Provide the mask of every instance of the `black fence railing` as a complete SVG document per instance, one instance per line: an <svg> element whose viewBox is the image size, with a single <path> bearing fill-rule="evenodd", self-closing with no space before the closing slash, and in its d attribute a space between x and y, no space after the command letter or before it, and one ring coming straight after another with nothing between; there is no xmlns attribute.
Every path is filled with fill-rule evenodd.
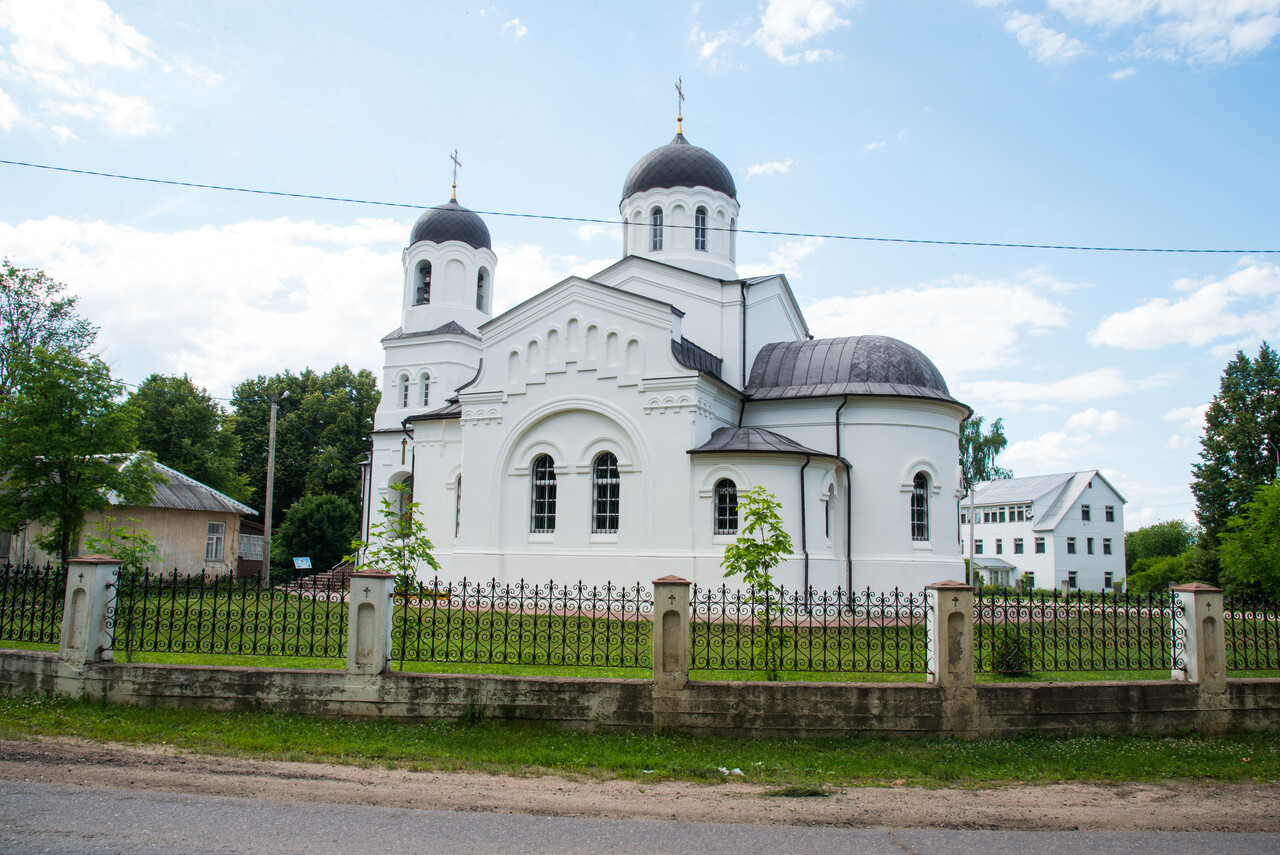
<svg viewBox="0 0 1280 855"><path fill-rule="evenodd" d="M0 567L0 640L48 644L59 644L66 584L66 571L49 565L39 567L28 564L21 565L5 564Z"/></svg>
<svg viewBox="0 0 1280 855"><path fill-rule="evenodd" d="M927 672L926 603L924 592L828 591L796 591L783 589L767 594L722 585L711 589L695 586L691 589L691 670L732 671L923 674Z"/></svg>
<svg viewBox="0 0 1280 855"><path fill-rule="evenodd" d="M392 619L392 658L404 662L467 663L501 665L649 668L652 663L652 593L639 583L629 586L545 583L447 582L438 579L397 590Z"/></svg>
<svg viewBox="0 0 1280 855"><path fill-rule="evenodd" d="M1169 674L1174 668L1183 668L1184 654L1181 632L1175 640L1176 605L1168 591L1143 595L1088 593L1016 594L989 589L976 593L974 610L975 662L976 671L1012 675L1029 673L1161 671Z"/></svg>
<svg viewBox="0 0 1280 855"><path fill-rule="evenodd" d="M115 649L128 655L135 652L180 653L335 658L346 658L347 610L346 593L307 579L262 589L256 579L237 580L228 575L182 575L176 570L161 574L120 574L114 606L108 613L108 627L113 633Z"/></svg>
<svg viewBox="0 0 1280 855"><path fill-rule="evenodd" d="M1280 604L1266 602L1257 598L1241 598L1225 597L1224 602L1224 625L1226 648L1226 667L1228 671L1255 670L1280 670Z"/></svg>

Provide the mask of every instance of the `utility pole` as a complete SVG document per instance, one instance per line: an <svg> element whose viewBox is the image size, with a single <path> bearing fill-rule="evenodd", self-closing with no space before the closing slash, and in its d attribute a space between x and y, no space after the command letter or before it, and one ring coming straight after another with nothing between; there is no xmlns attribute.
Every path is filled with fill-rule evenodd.
<svg viewBox="0 0 1280 855"><path fill-rule="evenodd" d="M260 577L260 586L265 589L269 584L269 568L272 527L272 508L276 427L278 404L282 395L273 392L269 394L270 406L268 456L265 495L263 561Z"/></svg>

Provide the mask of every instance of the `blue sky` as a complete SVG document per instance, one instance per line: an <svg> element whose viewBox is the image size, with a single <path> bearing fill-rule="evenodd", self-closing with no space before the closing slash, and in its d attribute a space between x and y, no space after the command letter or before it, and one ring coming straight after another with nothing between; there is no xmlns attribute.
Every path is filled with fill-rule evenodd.
<svg viewBox="0 0 1280 855"><path fill-rule="evenodd" d="M165 179L430 206L448 199L452 150L460 150L459 201L475 210L615 220L621 183L632 162L674 134L675 79L684 78L686 136L717 154L736 175L744 229L850 236L1018 243L1250 250L1280 250L1280 0L980 0L973 2L774 0L763 3L298 3L0 0L0 159ZM817 336L887 333L917 345L939 365L956 395L989 419L1003 416L1010 445L1001 461L1020 476L1100 467L1127 497L1127 527L1193 513L1188 486L1206 406L1232 353L1280 340L1280 253L1130 253L981 248L742 234L740 273L786 272ZM417 211L143 184L0 164L0 254L61 278L101 329L99 345L118 377L135 384L151 372L186 373L221 397L242 378L286 369L381 366L380 336L397 326L401 251ZM495 305L506 308L572 273L587 274L619 257L616 227L488 215L498 257Z"/></svg>

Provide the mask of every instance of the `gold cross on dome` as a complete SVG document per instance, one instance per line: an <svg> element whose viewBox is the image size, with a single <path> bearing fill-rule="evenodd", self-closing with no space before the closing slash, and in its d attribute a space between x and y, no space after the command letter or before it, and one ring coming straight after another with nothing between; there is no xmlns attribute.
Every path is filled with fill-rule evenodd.
<svg viewBox="0 0 1280 855"><path fill-rule="evenodd" d="M685 98L682 87L682 76L678 78L675 88L678 94L677 134L682 133L682 109Z"/></svg>
<svg viewBox="0 0 1280 855"><path fill-rule="evenodd" d="M456 201L457 171L461 164L461 163L458 157L458 150L455 148L454 152L449 156L453 163L453 170L452 187L451 200Z"/></svg>

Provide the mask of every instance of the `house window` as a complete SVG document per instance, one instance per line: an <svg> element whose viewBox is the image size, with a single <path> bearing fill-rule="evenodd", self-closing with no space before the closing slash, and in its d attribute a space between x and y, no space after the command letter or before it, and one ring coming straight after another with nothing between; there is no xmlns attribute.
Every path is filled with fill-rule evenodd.
<svg viewBox="0 0 1280 855"><path fill-rule="evenodd" d="M1006 509L1002 506L998 511L998 522L1002 523L1006 522Z"/></svg>
<svg viewBox="0 0 1280 855"><path fill-rule="evenodd" d="M609 452L604 452L596 457L593 467L593 521L592 532L597 533L617 533L619 521L620 483L616 456Z"/></svg>
<svg viewBox="0 0 1280 855"><path fill-rule="evenodd" d="M1025 521L1025 508L1020 506L1017 510L1017 521L1021 522Z"/></svg>
<svg viewBox="0 0 1280 855"><path fill-rule="evenodd" d="M1091 520L1091 515L1090 506L1086 504L1082 504L1080 507L1081 520L1087 522Z"/></svg>
<svg viewBox="0 0 1280 855"><path fill-rule="evenodd" d="M238 536L238 557L248 560L262 560L264 549L263 545L264 539L264 535L252 535L243 533Z"/></svg>
<svg viewBox="0 0 1280 855"><path fill-rule="evenodd" d="M225 534L225 522L209 522L207 528L207 535L205 561L223 562Z"/></svg>
<svg viewBox="0 0 1280 855"><path fill-rule="evenodd" d="M1104 589L1109 589L1113 588L1113 573L1109 571L1104 573L1104 578L1103 585Z"/></svg>
<svg viewBox="0 0 1280 855"><path fill-rule="evenodd" d="M663 248L663 213L661 207L654 207L651 213L651 226L650 247L651 251L661 251Z"/></svg>
<svg viewBox="0 0 1280 855"><path fill-rule="evenodd" d="M430 300L431 284L431 266L430 262L423 262L419 269L419 282L416 289L414 303L416 305L429 304Z"/></svg>
<svg viewBox="0 0 1280 855"><path fill-rule="evenodd" d="M1087 554L1094 554L1094 538L1090 537L1086 539L1086 548Z"/></svg>
<svg viewBox="0 0 1280 855"><path fill-rule="evenodd" d="M1115 522L1114 506L1109 506L1105 506L1105 522Z"/></svg>
<svg viewBox="0 0 1280 855"><path fill-rule="evenodd" d="M1015 538L1013 542L1013 550L1014 554L1024 554L1024 542L1022 538Z"/></svg>
<svg viewBox="0 0 1280 855"><path fill-rule="evenodd" d="M456 478L455 491L455 539L459 537L460 531L461 506L462 494L462 476L460 475Z"/></svg>
<svg viewBox="0 0 1280 855"><path fill-rule="evenodd" d="M1045 554L1046 550L1045 537L1036 537L1034 541L1035 554Z"/></svg>
<svg viewBox="0 0 1280 855"><path fill-rule="evenodd" d="M555 531L556 495L557 486L553 460L548 454L538 455L532 464L531 533L547 533Z"/></svg>
<svg viewBox="0 0 1280 855"><path fill-rule="evenodd" d="M984 545L982 540L975 540L973 547L973 554L978 555L983 554L984 550Z"/></svg>
<svg viewBox="0 0 1280 855"><path fill-rule="evenodd" d="M738 516L736 483L729 479L722 479L715 484L714 525L714 534L736 534L738 530Z"/></svg>
<svg viewBox="0 0 1280 855"><path fill-rule="evenodd" d="M1103 538L1103 555L1112 555L1112 542L1110 538Z"/></svg>
<svg viewBox="0 0 1280 855"><path fill-rule="evenodd" d="M696 211L695 216L694 247L696 251L707 251L707 212L705 208L700 207Z"/></svg>
<svg viewBox="0 0 1280 855"><path fill-rule="evenodd" d="M1067 538L1066 548L1067 554L1076 554L1076 538L1072 537Z"/></svg>
<svg viewBox="0 0 1280 855"><path fill-rule="evenodd" d="M960 517L960 523L963 525L967 524L967 516L965 512L961 512Z"/></svg>
<svg viewBox="0 0 1280 855"><path fill-rule="evenodd" d="M422 403L423 407L427 407L429 404L429 396L430 378L428 374L424 374L420 377L420 381L422 389Z"/></svg>
<svg viewBox="0 0 1280 855"><path fill-rule="evenodd" d="M1077 571L1068 571L1068 587L1072 589L1078 588L1078 582Z"/></svg>
<svg viewBox="0 0 1280 855"><path fill-rule="evenodd" d="M485 311L486 306L487 272L483 267L478 271L477 284L477 289L476 308L481 311Z"/></svg>
<svg viewBox="0 0 1280 855"><path fill-rule="evenodd" d="M995 542L995 554L1002 554L1002 539L997 538Z"/></svg>
<svg viewBox="0 0 1280 855"><path fill-rule="evenodd" d="M914 541L922 542L929 540L928 497L928 479L922 471L915 475L911 497L911 534Z"/></svg>

